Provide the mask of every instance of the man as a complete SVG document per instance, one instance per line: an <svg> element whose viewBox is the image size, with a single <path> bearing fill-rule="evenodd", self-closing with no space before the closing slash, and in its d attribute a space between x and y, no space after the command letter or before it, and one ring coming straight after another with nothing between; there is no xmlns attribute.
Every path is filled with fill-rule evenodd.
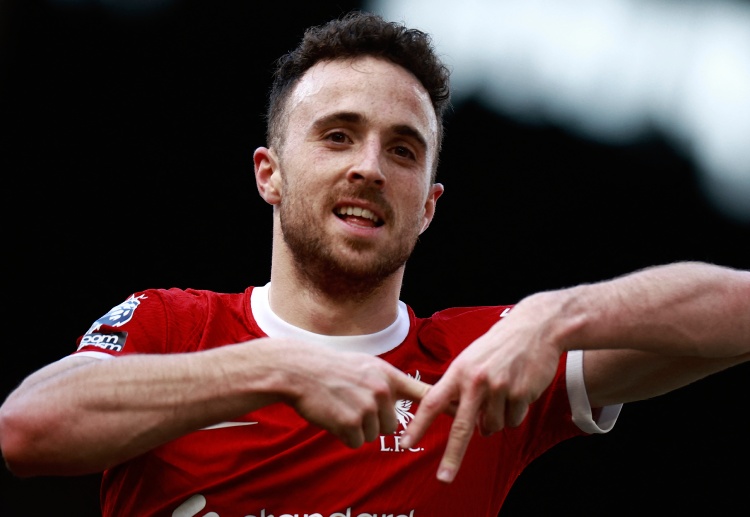
<svg viewBox="0 0 750 517"><path fill-rule="evenodd" d="M530 296L516 305L446 309L428 318L419 318L399 298L406 262L418 238L431 222L444 186L434 182L442 136L442 114L448 102L448 72L434 55L427 35L367 14L353 14L307 32L299 47L280 61L270 96L267 144L254 152L256 182L261 197L273 207L273 257L269 284L234 294L174 289L152 289L134 294L103 316L82 336L75 353L32 374L7 398L0 413L0 445L9 468L19 476L101 473L103 515L374 516L497 515L514 480L533 459L564 439L611 430L623 402L653 397L750 358L750 273L704 264L686 263L653 268L607 282ZM707 311L716 316L711 326L699 317Z"/></svg>

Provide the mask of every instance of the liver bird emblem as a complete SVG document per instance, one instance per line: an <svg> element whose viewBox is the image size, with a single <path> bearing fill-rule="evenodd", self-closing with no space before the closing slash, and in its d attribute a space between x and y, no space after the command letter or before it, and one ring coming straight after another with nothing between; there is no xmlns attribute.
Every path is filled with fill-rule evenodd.
<svg viewBox="0 0 750 517"><path fill-rule="evenodd" d="M399 422L401 426L405 429L410 421L414 418L414 414L410 412L413 401L404 399L401 399L396 401L395 407L396 415ZM407 373L408 376L420 381L420 374L417 370L414 376Z"/></svg>

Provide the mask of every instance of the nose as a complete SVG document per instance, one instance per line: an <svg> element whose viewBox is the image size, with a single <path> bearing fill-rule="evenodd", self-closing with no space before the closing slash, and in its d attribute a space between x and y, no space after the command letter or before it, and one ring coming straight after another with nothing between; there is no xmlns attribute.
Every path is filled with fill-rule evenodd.
<svg viewBox="0 0 750 517"><path fill-rule="evenodd" d="M355 161L347 173L347 179L351 182L363 182L372 183L382 188L385 183L385 176L383 173L381 165L381 154L382 150L381 145L377 142L367 142L361 147L356 155Z"/></svg>

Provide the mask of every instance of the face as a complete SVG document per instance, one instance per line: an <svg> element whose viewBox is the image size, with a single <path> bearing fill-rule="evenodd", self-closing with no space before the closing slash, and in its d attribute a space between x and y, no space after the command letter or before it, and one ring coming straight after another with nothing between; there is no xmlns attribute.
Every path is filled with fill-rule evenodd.
<svg viewBox="0 0 750 517"><path fill-rule="evenodd" d="M435 166L438 124L429 96L419 82L406 70L387 61L368 57L319 63L306 72L288 100L286 129L281 150L268 150L269 163L275 163L267 180L277 195L266 199L274 203L285 244L303 276L319 288L350 293L358 288L365 291L376 286L402 268L412 251L419 235L431 222L436 201L442 192L442 185L431 183L431 172Z"/></svg>

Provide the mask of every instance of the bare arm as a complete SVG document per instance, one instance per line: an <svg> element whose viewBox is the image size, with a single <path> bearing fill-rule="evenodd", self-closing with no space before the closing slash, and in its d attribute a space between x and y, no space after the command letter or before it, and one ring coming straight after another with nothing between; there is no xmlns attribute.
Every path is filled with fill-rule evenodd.
<svg viewBox="0 0 750 517"><path fill-rule="evenodd" d="M401 397L419 400L428 386L409 377L382 360L365 354L341 353L304 343L266 338L195 353L164 355L134 355L108 360L72 357L51 364L28 377L6 400L0 410L0 444L7 466L18 475L74 475L100 471L192 431L233 418L274 402L284 402L293 406L301 416L334 433L349 446L356 447L396 428L395 401Z"/></svg>
<svg viewBox="0 0 750 517"><path fill-rule="evenodd" d="M608 281L532 295L519 302L504 320L500 321L459 355L442 378L424 398L402 442L407 447L413 446L437 415L458 403L450 439L437 477L449 483L456 474L475 425L485 434L520 424L533 401L537 399L553 379L560 355L567 350L584 349L584 377L592 407L652 397L750 359L750 272L699 263L677 263L647 269Z"/></svg>
<svg viewBox="0 0 750 517"><path fill-rule="evenodd" d="M573 289L569 294L572 298L568 311L559 320L572 322L562 338L566 350L577 348L585 350L584 369L585 381L590 401L593 407L648 398L661 394L750 359L750 271L735 270L707 264L682 263L671 266L651 268L607 282Z"/></svg>

